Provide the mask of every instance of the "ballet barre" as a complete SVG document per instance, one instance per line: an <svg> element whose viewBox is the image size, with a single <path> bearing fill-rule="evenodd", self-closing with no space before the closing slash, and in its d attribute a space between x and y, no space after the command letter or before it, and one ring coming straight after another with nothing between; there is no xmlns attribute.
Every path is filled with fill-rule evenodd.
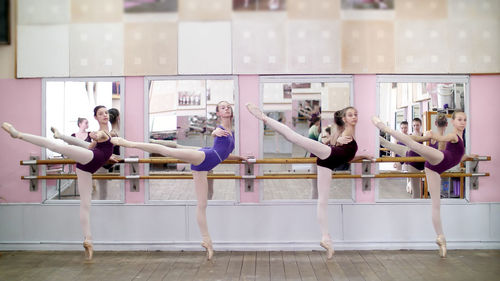
<svg viewBox="0 0 500 281"><path fill-rule="evenodd" d="M222 164L245 164L244 175L228 174L208 174L208 179L226 179L245 180L245 190L249 192L253 191L253 180L258 179L316 179L316 174L291 174L271 173L260 175L254 175L254 164L316 164L316 158L307 157L305 158L280 158L258 159L251 158L246 161L238 160L224 160ZM123 176L116 174L94 174L92 179L107 180L132 180L131 191L138 191L139 180L174 179L192 179L192 174L161 174L139 175L138 170L138 164L170 164L187 163L174 158L164 157L154 157L141 159L134 157L121 159L118 163L123 163L130 164L130 175ZM362 179L362 184L363 190L369 190L371 186L370 179L393 178L425 178L425 173L406 173L398 172L371 174L371 164L389 162L423 162L426 160L422 157L381 157L373 160L363 159L350 162L353 163L362 163L361 175L346 173L332 173L332 178L341 179ZM30 180L30 190L35 191L38 180L49 180L76 179L76 174L70 174L50 175L38 176L37 165L77 164L73 159L51 159L45 160L31 159L19 161L21 165L28 165L31 167L29 176L20 177L25 180ZM466 177L470 177L473 190L478 188L478 178L481 177L489 176L489 173L481 173L477 170L479 161L491 161L491 156L479 156L472 158L468 158L463 161L472 161L472 171L468 173L460 172L447 172L442 174L441 177L446 178L460 178L460 183L462 187ZM427 185L425 182L424 193L427 199Z"/></svg>

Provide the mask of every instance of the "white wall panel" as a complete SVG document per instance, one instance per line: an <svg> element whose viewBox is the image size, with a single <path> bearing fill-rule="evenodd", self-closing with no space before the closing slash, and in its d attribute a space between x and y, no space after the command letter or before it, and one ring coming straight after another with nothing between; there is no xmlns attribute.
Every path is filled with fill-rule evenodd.
<svg viewBox="0 0 500 281"><path fill-rule="evenodd" d="M319 249L320 232L316 217L316 205L308 203L278 204L208 205L208 220L209 230L217 250L238 249L271 249L275 250L308 249ZM91 224L93 235L97 250L178 250L182 249L201 250L199 245L200 237L195 214L196 206L190 205L92 205ZM430 204L347 204L329 204L329 227L336 249L435 249L435 236L430 217L431 208ZM57 250L80 249L83 238L78 216L79 205L1 204L0 209L0 249L46 249ZM443 224L450 249L465 248L500 248L500 203L484 203L482 204L451 204L442 206Z"/></svg>
<svg viewBox="0 0 500 281"><path fill-rule="evenodd" d="M69 25L50 25L22 26L18 26L17 51L17 76L21 78L30 77L65 77L69 76Z"/></svg>
<svg viewBox="0 0 500 281"><path fill-rule="evenodd" d="M231 59L231 22L180 22L178 26L178 70L179 74L232 74Z"/></svg>
<svg viewBox="0 0 500 281"><path fill-rule="evenodd" d="M20 0L17 2L18 14L18 24L24 25L33 24L60 24L69 23L70 19L70 0L46 0L42 1L38 0ZM12 5L15 3L11 1Z"/></svg>

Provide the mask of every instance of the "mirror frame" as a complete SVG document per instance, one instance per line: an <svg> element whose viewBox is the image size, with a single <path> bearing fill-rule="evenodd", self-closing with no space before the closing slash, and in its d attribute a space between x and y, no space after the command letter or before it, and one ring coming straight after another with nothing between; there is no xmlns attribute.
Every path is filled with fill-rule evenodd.
<svg viewBox="0 0 500 281"><path fill-rule="evenodd" d="M470 106L470 75L377 75L376 80L376 116L380 115L380 83L438 83L442 82L451 83L464 83L464 111L468 117L469 122L467 122L466 128L465 141L467 145L464 150L466 154L470 153ZM379 180L375 180L375 202L388 203L415 203L430 202L431 198L411 199L386 199L380 198L380 191ZM441 199L443 203L465 203L470 201L470 179L466 177L464 189L465 190L464 199L456 198L452 199L448 198L443 198ZM375 147L374 151L378 156L380 144L377 136L375 143ZM466 173L471 171L470 163L466 162ZM379 169L378 165L375 165L375 172L379 174Z"/></svg>
<svg viewBox="0 0 500 281"><path fill-rule="evenodd" d="M46 83L49 82L111 82L120 81L120 135L124 137L125 133L126 116L125 111L125 77L66 77L64 78L42 78L42 136L46 137L45 133L47 128L46 119L46 104L47 106ZM81 200L59 200L47 199L47 189L46 180L42 180L42 204L79 204ZM118 203L122 204L125 203L125 180L120 183L121 192L120 192L120 200L92 200L92 204L101 204ZM46 175L46 165L41 165L43 166L38 168L41 169L41 175ZM46 159L46 152L43 148L41 155L42 159ZM120 168L120 175L125 176L124 168ZM120 147L120 155L124 156L124 148ZM126 167L123 164L122 167Z"/></svg>
<svg viewBox="0 0 500 281"><path fill-rule="evenodd" d="M144 79L144 133L144 142L149 142L149 89L151 81L166 80L233 80L234 86L234 105L233 112L234 118L235 146L233 153L239 155L239 92L238 75L197 75L195 76L145 76ZM145 194L145 204L172 205L190 205L195 206L197 203L196 199L190 200L154 200L150 199L150 189L149 180L144 180ZM240 203L240 181L235 179L235 200L209 200L208 205L234 205L235 202ZM149 175L150 169L150 164L144 164L144 173ZM235 174L239 176L240 170L238 165L235 169ZM149 153L145 152L144 151L143 156L145 158L149 157Z"/></svg>
<svg viewBox="0 0 500 281"><path fill-rule="evenodd" d="M259 107L263 109L263 93L264 83L318 83L322 82L331 83L348 83L350 86L350 95L349 99L351 106L354 102L354 80L353 75L279 75L274 76L259 76ZM259 188L259 200L260 202L284 204L295 203L307 203L316 204L317 199L286 199L264 200L264 192L263 188ZM355 202L356 194L355 181L353 179L351 189L351 199L329 199L328 202L346 202L348 203ZM259 141L263 142L259 146L259 158L262 159L264 155L263 150L264 127L263 122L259 122ZM259 175L262 175L264 169L259 169ZM355 169L351 169L351 174L353 174Z"/></svg>

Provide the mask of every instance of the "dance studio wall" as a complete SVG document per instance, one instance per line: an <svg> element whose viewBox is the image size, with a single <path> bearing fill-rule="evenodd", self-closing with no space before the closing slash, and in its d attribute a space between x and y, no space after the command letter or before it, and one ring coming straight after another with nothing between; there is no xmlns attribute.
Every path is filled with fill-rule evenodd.
<svg viewBox="0 0 500 281"><path fill-rule="evenodd" d="M120 76L207 74L239 74L406 73L500 73L500 39L500 2L491 0L470 1L456 0L395 0L395 9L386 11L354 11L340 9L340 0L288 0L285 10L277 12L232 12L230 0L179 0L178 12L152 15L138 15L123 12L123 0L51 0L49 6L38 0L19 0L17 14L17 77Z"/></svg>

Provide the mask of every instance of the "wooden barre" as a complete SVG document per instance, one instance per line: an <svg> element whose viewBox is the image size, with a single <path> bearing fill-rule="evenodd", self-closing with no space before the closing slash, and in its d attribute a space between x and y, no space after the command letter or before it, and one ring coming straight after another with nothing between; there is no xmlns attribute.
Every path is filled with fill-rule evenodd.
<svg viewBox="0 0 500 281"><path fill-rule="evenodd" d="M317 178L317 174L265 174L261 176L240 176L232 174L213 174L206 176L210 179L313 179ZM146 179L190 179L194 178L190 174L156 175L141 176L137 175L123 176L113 175L98 174L93 175L93 179L100 180L116 180L139 179L143 180ZM381 173L383 174L369 175L334 174L332 174L332 178L356 179L363 178L425 178L425 173ZM77 179L76 174L69 174L65 175L57 175L35 176L22 176L21 179L26 180L48 180L71 179ZM452 177L477 177L490 176L490 173L470 173L450 172L441 174L441 177L445 178Z"/></svg>
<svg viewBox="0 0 500 281"><path fill-rule="evenodd" d="M308 164L306 163L315 164L316 162L316 157L307 157L305 158L274 158L250 160L248 163L263 164ZM136 158L128 158L122 159L117 163L141 163L158 164L181 163L187 163L177 159L166 157L154 157L152 158L146 158L142 159ZM69 159L49 159L45 160L21 160L19 165L38 165L61 164L76 164L76 161ZM425 162L424 157L383 157L375 159L375 162ZM492 156L480 156L476 158L467 158L463 161L490 161ZM226 160L221 163L224 164L245 164L247 163L240 160ZM352 161L349 163L370 163L373 161L367 160L358 160ZM108 164L113 164L113 162L108 162Z"/></svg>

